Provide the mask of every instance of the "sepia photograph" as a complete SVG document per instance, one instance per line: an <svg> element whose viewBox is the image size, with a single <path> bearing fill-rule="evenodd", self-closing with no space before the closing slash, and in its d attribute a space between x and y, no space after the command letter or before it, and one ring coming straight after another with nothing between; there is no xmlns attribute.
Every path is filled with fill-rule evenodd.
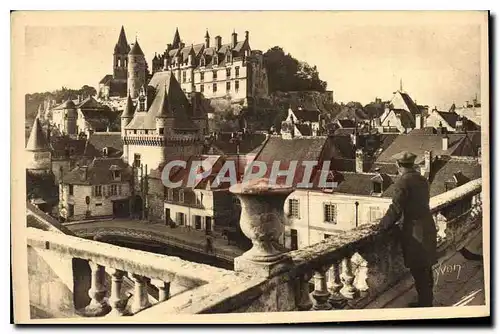
<svg viewBox="0 0 500 334"><path fill-rule="evenodd" d="M346 322L490 317L490 136L489 11L187 11L11 11L11 250L13 322L17 324L184 324L203 323L234 324Z"/></svg>

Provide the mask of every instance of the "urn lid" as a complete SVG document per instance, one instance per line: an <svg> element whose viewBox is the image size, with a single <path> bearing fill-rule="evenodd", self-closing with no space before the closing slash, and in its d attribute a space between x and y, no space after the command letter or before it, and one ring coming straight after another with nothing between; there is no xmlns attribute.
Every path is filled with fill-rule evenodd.
<svg viewBox="0 0 500 334"><path fill-rule="evenodd" d="M292 186L285 185L272 183L268 178L257 178L259 179L254 179L233 185L229 189L232 193L237 194L274 195L288 195L295 190Z"/></svg>

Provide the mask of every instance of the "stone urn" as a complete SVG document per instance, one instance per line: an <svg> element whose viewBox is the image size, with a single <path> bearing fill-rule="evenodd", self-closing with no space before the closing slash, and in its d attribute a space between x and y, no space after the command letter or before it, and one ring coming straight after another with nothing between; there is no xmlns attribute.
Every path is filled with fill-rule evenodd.
<svg viewBox="0 0 500 334"><path fill-rule="evenodd" d="M286 199L289 194L295 190L291 187L278 185L270 185L268 179L262 178L234 185L229 190L238 197L241 203L241 207L240 226L243 233L252 241L253 247L240 257L253 262L273 262L279 260L285 255L283 247L279 243L280 238L284 232L284 212L283 208Z"/></svg>

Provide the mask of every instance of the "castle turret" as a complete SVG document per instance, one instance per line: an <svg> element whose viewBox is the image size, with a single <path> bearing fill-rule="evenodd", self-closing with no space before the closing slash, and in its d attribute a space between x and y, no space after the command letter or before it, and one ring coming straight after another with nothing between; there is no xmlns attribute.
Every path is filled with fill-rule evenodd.
<svg viewBox="0 0 500 334"><path fill-rule="evenodd" d="M71 99L69 99L62 105L64 121L63 126L63 133L67 134L71 136L75 136L78 134L77 123L78 113L76 107L74 103Z"/></svg>
<svg viewBox="0 0 500 334"><path fill-rule="evenodd" d="M129 92L126 104L123 112L121 116L121 133L122 137L125 136L125 127L129 124L132 119L134 115L134 105L131 97Z"/></svg>
<svg viewBox="0 0 500 334"><path fill-rule="evenodd" d="M38 118L36 118L31 131L26 147L26 151L28 164L27 165L27 169L32 172L48 172L51 168L51 159L50 146L48 141L46 137L43 132L42 127Z"/></svg>
<svg viewBox="0 0 500 334"><path fill-rule="evenodd" d="M210 46L210 37L208 31L208 29L207 29L205 37L205 48L209 48Z"/></svg>
<svg viewBox="0 0 500 334"><path fill-rule="evenodd" d="M181 40L180 35L177 27L176 29L173 41L172 46L173 49L177 49L181 47Z"/></svg>
<svg viewBox="0 0 500 334"><path fill-rule="evenodd" d="M119 37L114 49L113 60L113 77L116 79L127 80L127 72L128 54L130 51L130 47L127 41L124 29L122 25Z"/></svg>
<svg viewBox="0 0 500 334"><path fill-rule="evenodd" d="M146 66L147 66L144 54L139 44L136 40L128 54L128 83L127 81L128 90L132 98L134 99L138 97L140 89L145 85L146 81Z"/></svg>

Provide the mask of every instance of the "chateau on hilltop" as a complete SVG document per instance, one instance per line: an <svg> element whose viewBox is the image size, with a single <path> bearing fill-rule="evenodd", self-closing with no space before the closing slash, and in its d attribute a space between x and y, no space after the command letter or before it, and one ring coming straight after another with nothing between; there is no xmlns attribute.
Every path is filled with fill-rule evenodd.
<svg viewBox="0 0 500 334"><path fill-rule="evenodd" d="M172 43L167 45L166 51L155 55L152 61L153 73L165 71L171 71L181 86L182 90L186 93L199 92L206 98L228 98L233 102L241 102L245 105L257 98L267 96L268 92L267 75L263 63L263 55L261 51L251 49L249 42L249 32L246 30L244 40L238 40L238 34L233 31L230 42L222 45L222 36L216 36L212 46L208 30L202 43L187 45L182 41L178 30L176 30Z"/></svg>

